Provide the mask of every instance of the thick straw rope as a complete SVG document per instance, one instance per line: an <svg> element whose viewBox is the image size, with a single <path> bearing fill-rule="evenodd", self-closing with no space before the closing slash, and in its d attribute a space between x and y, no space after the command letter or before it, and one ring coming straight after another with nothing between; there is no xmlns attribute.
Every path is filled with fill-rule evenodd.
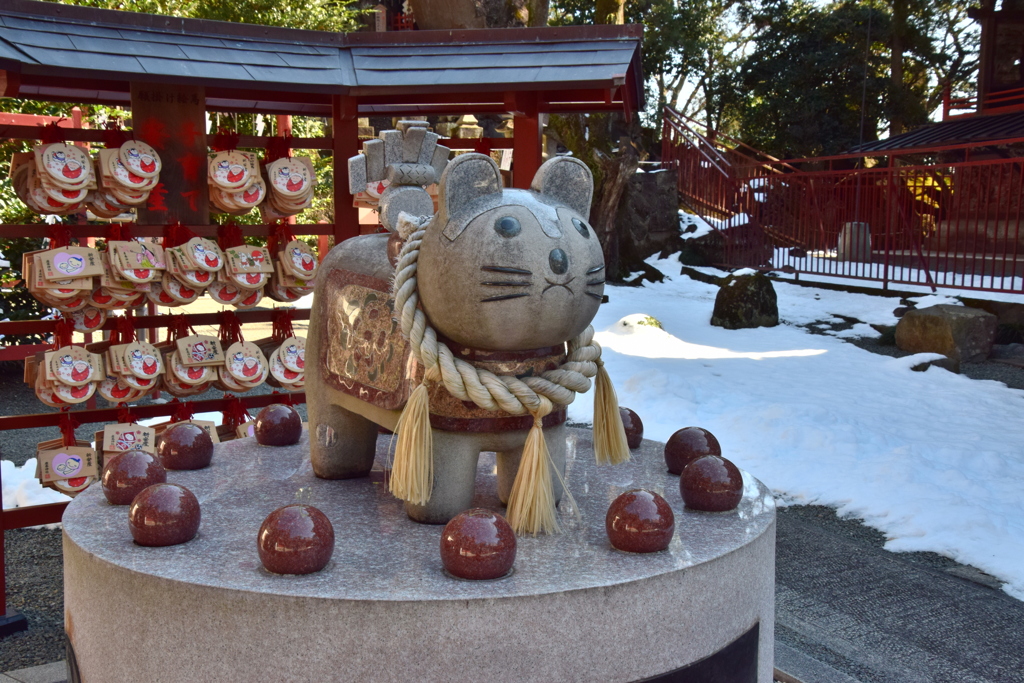
<svg viewBox="0 0 1024 683"><path fill-rule="evenodd" d="M540 376L521 379L511 376L499 376L455 357L447 345L438 340L423 311L418 308L417 279L417 264L419 251L430 217L414 217L402 212L397 222L398 232L406 240L399 256L394 283L395 307L403 335L410 340L413 354L428 373L437 366L446 390L460 400L470 401L484 410L502 410L510 414L533 414L540 410L543 396L555 404L567 405L573 402L576 393L588 391L601 363L601 346L593 340L595 330L591 326L569 342L567 360L557 369L545 372Z"/></svg>

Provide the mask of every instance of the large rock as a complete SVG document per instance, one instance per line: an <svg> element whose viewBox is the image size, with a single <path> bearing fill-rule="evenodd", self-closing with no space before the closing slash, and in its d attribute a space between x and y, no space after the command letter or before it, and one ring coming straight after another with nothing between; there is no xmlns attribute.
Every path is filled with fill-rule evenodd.
<svg viewBox="0 0 1024 683"><path fill-rule="evenodd" d="M928 308L911 310L902 317L896 327L896 343L900 349L916 353L926 352L940 353L958 362L978 362L986 359L991 351L998 320L996 316L978 309L946 304L939 304Z"/></svg>
<svg viewBox="0 0 1024 683"><path fill-rule="evenodd" d="M679 234L678 199L678 169L642 173L634 173L629 178L616 217L615 228L624 239L620 249L621 253L642 261L664 249L671 239Z"/></svg>
<svg viewBox="0 0 1024 683"><path fill-rule="evenodd" d="M711 324L729 329L751 328L764 326L769 327L778 325L778 314L777 297L770 279L761 272L730 277L722 286L716 298Z"/></svg>
<svg viewBox="0 0 1024 683"><path fill-rule="evenodd" d="M723 231L713 230L700 236L682 240L682 245L679 251L679 259L682 264L692 266L712 266L725 262L725 240Z"/></svg>

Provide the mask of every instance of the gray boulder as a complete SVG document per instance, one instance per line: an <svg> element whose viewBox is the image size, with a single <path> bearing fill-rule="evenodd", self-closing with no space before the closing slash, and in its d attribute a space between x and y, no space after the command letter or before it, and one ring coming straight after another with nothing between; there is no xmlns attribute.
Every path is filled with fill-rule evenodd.
<svg viewBox="0 0 1024 683"><path fill-rule="evenodd" d="M926 308L910 310L900 320L896 327L896 344L902 350L917 353L925 352L940 353L958 362L978 362L986 359L991 351L998 322L996 315L978 309L946 304L940 304Z"/></svg>
<svg viewBox="0 0 1024 683"><path fill-rule="evenodd" d="M720 289L716 298L711 324L728 329L734 329L777 326L778 322L778 314L777 297L770 279L762 273L734 276L727 279Z"/></svg>

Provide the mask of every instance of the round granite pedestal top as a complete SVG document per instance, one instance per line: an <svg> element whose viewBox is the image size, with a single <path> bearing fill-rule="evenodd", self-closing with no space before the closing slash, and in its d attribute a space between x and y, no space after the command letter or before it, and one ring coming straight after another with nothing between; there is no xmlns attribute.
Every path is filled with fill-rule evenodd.
<svg viewBox="0 0 1024 683"><path fill-rule="evenodd" d="M132 541L125 507L108 505L98 485L87 489L69 504L62 521L67 540L102 561L134 571L176 581L226 589L329 599L403 601L487 599L543 594L614 585L677 571L718 558L754 541L773 525L776 505L768 489L745 472L743 497L737 508L720 514L685 510L679 491L679 478L665 472L662 443L645 440L626 465L596 466L589 430L568 429L566 481L581 508L578 519L566 500L557 513L563 534L519 538L515 570L507 578L485 582L457 581L444 573L438 551L443 525L423 525L407 519L402 502L388 492L383 475L392 439L388 434L378 438L376 462L369 478L334 481L315 478L310 462L307 430L297 445L281 447L261 446L251 437L218 444L210 467L202 470L167 472L167 482L184 485L199 498L203 521L195 538L187 544L160 548L141 547ZM327 515L335 529L335 551L329 564L319 573L299 576L278 576L263 569L254 542L263 520L275 509L293 503L315 506ZM615 550L604 531L607 508L620 493L642 486L666 498L675 513L676 531L666 551L640 555ZM505 513L497 497L495 454L486 452L480 457L474 506Z"/></svg>

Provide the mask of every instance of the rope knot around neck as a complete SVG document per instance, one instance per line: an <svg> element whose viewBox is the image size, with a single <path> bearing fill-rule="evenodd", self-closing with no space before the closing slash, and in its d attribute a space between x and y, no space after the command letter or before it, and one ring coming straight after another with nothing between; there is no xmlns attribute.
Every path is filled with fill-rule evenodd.
<svg viewBox="0 0 1024 683"><path fill-rule="evenodd" d="M536 376L521 378L496 374L455 356L446 344L440 340L419 304L417 281L418 255L432 217L411 215L402 212L396 223L397 232L405 241L399 255L393 286L395 313L403 335L409 340L412 355L424 368L423 383L413 392L399 421L397 446L391 480L391 491L400 498L421 505L429 501L432 484L432 451L426 381L441 381L448 392L459 400L469 401L482 409L516 415L530 414L535 418L508 506L509 522L517 532L557 531L550 480L538 472L548 469L547 448L541 433L543 417L553 411L555 405L566 406L574 401L576 394L590 390L592 378L597 377L597 393L595 397L594 440L595 454L599 464L618 464L629 460L629 453L614 391L601 358L601 347L595 340L592 325L568 342L567 359L559 367ZM543 465L526 466L531 443L534 447L532 462L542 455ZM519 486L528 468L535 473L532 486ZM532 514L538 505L549 509L550 514ZM537 490L545 487L549 490L546 495ZM523 503L523 496L533 502Z"/></svg>

